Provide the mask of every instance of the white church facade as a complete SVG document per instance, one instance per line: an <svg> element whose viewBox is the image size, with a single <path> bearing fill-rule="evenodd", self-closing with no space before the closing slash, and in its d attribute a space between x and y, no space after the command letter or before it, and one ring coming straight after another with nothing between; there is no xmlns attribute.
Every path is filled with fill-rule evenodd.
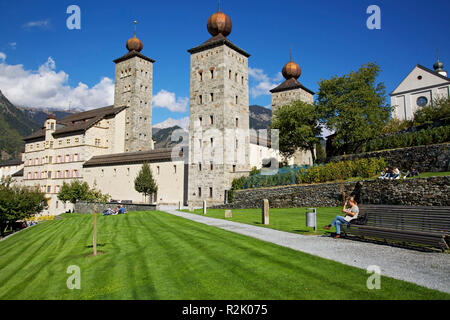
<svg viewBox="0 0 450 320"><path fill-rule="evenodd" d="M390 94L393 110L392 117L401 120L409 120L413 119L414 113L420 108L430 104L436 99L441 98L446 98L450 96L450 78L447 77L447 73L443 68L443 64L439 60L433 65L434 71L421 65L417 65L402 81L396 89Z"/></svg>

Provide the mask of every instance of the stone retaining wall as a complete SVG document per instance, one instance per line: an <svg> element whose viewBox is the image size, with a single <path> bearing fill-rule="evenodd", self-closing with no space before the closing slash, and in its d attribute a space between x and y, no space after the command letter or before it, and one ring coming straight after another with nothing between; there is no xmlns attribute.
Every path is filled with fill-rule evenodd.
<svg viewBox="0 0 450 320"><path fill-rule="evenodd" d="M382 157L385 159L388 166L397 166L403 173L414 167L420 172L441 172L450 171L450 143L445 143L443 144L438 144L412 147L377 151L358 154L354 154L331 157L328 161L335 162L346 160L350 160L375 157L376 158Z"/></svg>
<svg viewBox="0 0 450 320"><path fill-rule="evenodd" d="M268 199L271 208L339 206L343 205L343 197L354 196L358 203L369 204L410 205L439 206L450 206L450 176L444 176L442 177L436 177L409 179L403 180L368 180L355 182L335 183L328 183L309 185L297 185L268 188L240 190L235 192L233 203L219 206L215 206L215 208L261 208L263 199Z"/></svg>
<svg viewBox="0 0 450 320"><path fill-rule="evenodd" d="M136 211L152 211L159 210L159 206L155 204L128 204L122 203L123 207L125 208L127 212ZM95 204L91 203L80 202L75 204L74 208L74 212L79 213L85 214L89 214L94 213L94 205ZM120 204L116 203L107 203L105 204L97 204L97 212L100 213L109 208L116 210Z"/></svg>

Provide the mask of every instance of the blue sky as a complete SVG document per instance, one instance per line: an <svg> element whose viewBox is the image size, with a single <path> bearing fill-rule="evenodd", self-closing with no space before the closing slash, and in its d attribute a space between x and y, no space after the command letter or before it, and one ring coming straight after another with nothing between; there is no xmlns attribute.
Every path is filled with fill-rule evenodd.
<svg viewBox="0 0 450 320"><path fill-rule="evenodd" d="M179 1L114 1L84 0L66 1L58 0L26 1L22 0L10 1L0 0L0 88L15 104L56 105L66 109L68 105L84 104L88 108L105 106L114 80L114 59L126 53L125 43L133 34L133 20L138 20L137 35L145 44L142 53L156 60L154 67L154 96L160 93L161 107L153 107L153 122L158 123L169 117L179 119L188 116L187 99L189 95L189 50L210 38L206 26L207 18L217 10L217 0ZM303 72L299 81L316 92L320 80L347 73L370 61L378 63L382 70L379 80L385 82L389 94L417 63L432 68L438 49L440 59L448 71L450 65L449 22L450 4L449 0L417 1L392 0L292 1L252 1L222 0L222 11L229 15L233 23L233 31L228 38L238 46L250 53L250 104L270 105L272 99L265 88L280 83L279 72L289 58L290 45L293 49L293 60L299 64ZM81 30L68 30L66 26L67 6L77 4L81 10ZM381 30L369 30L366 26L367 15L366 10L369 5L378 5L381 10ZM176 108L171 108L171 98Z"/></svg>

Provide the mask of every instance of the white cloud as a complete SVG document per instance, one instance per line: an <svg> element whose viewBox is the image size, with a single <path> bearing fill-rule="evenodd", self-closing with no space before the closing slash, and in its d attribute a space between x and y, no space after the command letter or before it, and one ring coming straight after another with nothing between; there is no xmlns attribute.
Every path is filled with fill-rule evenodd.
<svg viewBox="0 0 450 320"><path fill-rule="evenodd" d="M17 42L10 42L9 45L11 48L11 49L15 50L17 45Z"/></svg>
<svg viewBox="0 0 450 320"><path fill-rule="evenodd" d="M24 29L39 28L46 29L50 27L50 21L51 20L47 19L46 20L32 21L26 23L22 26Z"/></svg>
<svg viewBox="0 0 450 320"><path fill-rule="evenodd" d="M251 86L250 93L254 99L262 95L268 95L271 93L268 91L274 88L284 79L280 72L276 74L276 76L272 78L267 75L262 69L253 68L249 67L249 74L250 78L254 80L256 84Z"/></svg>
<svg viewBox="0 0 450 320"><path fill-rule="evenodd" d="M152 101L153 107L167 108L169 110L173 112L186 112L189 101L190 100L187 98L176 98L175 93L166 91L167 90L162 90L159 92L154 96Z"/></svg>
<svg viewBox="0 0 450 320"><path fill-rule="evenodd" d="M3 62L5 61L7 56L6 55L5 53L1 52L0 53L0 61Z"/></svg>
<svg viewBox="0 0 450 320"><path fill-rule="evenodd" d="M102 78L100 82L90 88L85 84L80 81L76 87L72 87L68 85L69 75L63 71L56 71L56 63L50 56L47 61L36 70L26 70L23 65L10 65L4 62L0 63L0 89L12 103L20 106L53 108L66 109L70 106L75 108L90 109L102 107L113 104L114 98L114 84L112 80L106 77Z"/></svg>

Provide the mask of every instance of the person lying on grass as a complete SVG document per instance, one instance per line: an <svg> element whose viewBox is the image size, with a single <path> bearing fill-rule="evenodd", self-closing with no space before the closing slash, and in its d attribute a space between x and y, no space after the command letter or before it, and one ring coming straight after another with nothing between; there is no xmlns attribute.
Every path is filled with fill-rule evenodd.
<svg viewBox="0 0 450 320"><path fill-rule="evenodd" d="M335 226L336 228L336 234L335 238L340 238L340 227L343 223L345 225L350 223L350 221L357 218L358 217L359 209L356 202L352 196L345 204L342 210L342 212L346 213L345 217L340 216L336 216L333 220L332 223L322 228L328 230L332 227L330 226ZM349 208L346 208L348 204Z"/></svg>

